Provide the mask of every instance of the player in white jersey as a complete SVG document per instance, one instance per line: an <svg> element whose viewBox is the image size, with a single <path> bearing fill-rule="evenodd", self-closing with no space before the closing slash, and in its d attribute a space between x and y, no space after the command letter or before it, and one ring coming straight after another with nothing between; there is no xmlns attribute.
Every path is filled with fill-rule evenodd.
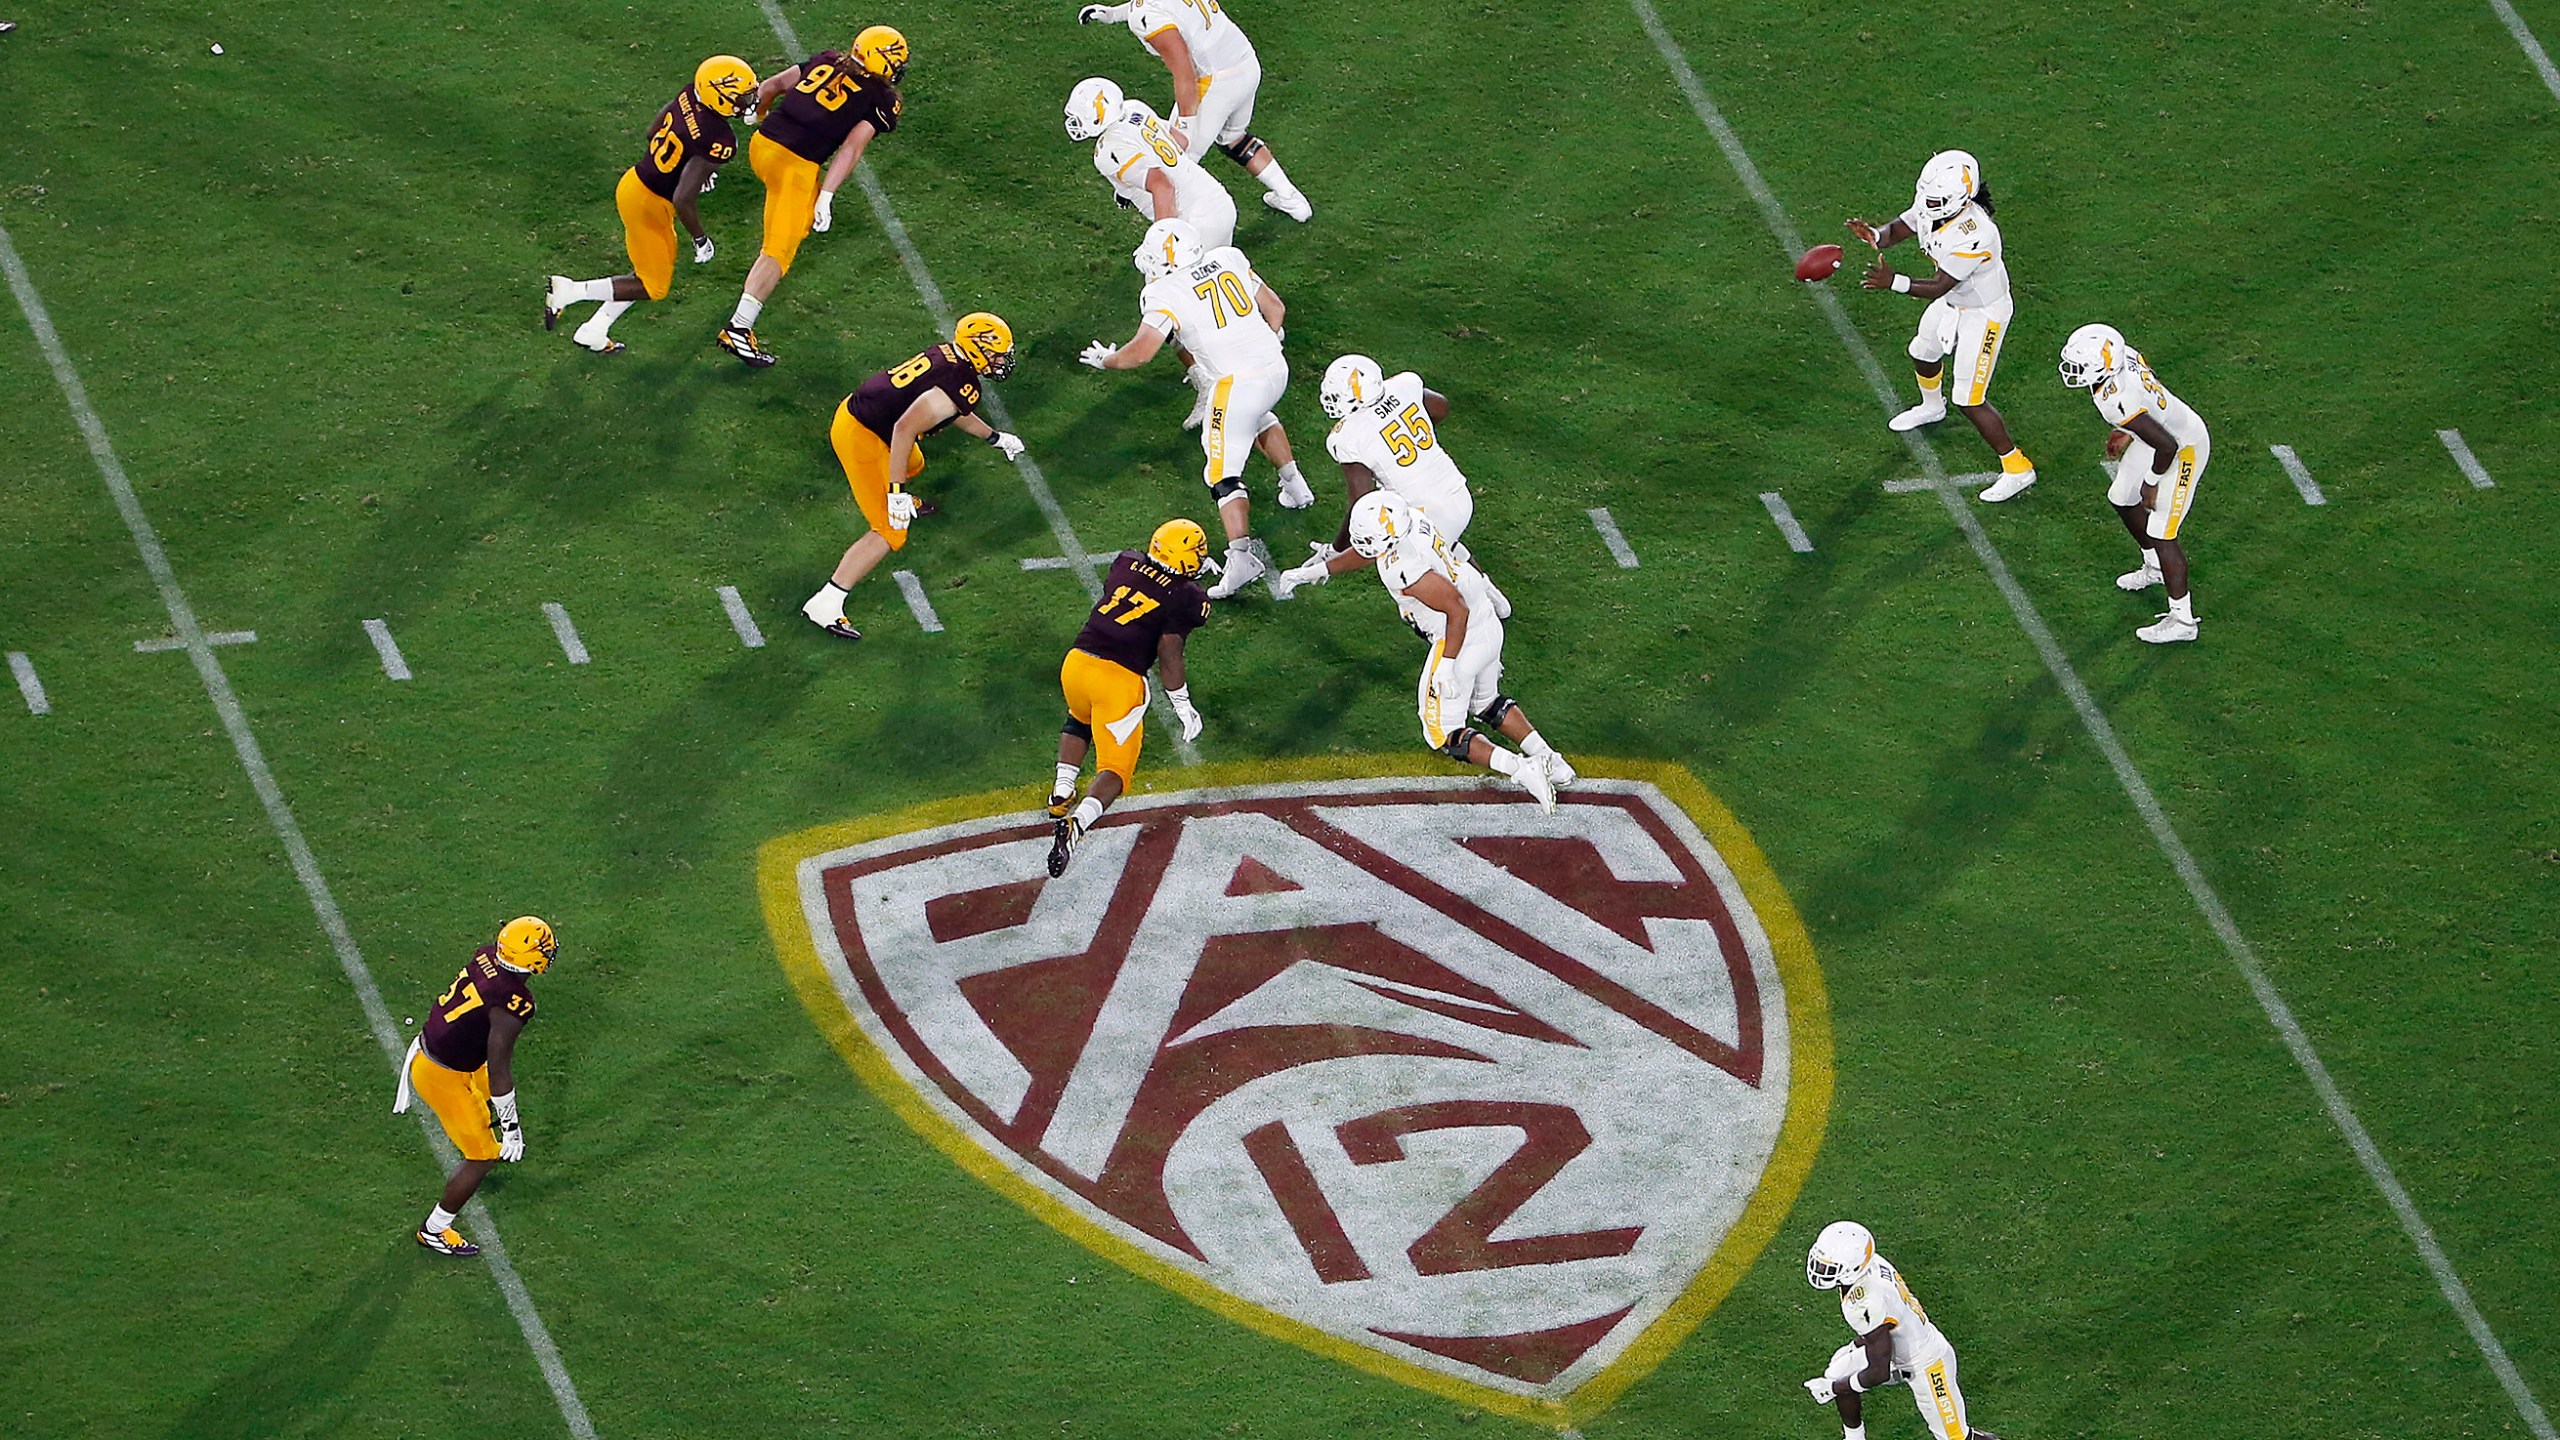
<svg viewBox="0 0 2560 1440"><path fill-rule="evenodd" d="M2063 346L2059 368L2065 385L2088 389L2099 412L2112 426L2105 453L2117 462L2108 497L2142 551L2142 566L2117 578L2118 588L2137 592L2157 583L2165 585L2170 609L2136 634L2151 644L2193 641L2198 633L2189 590L2189 564L2178 535L2210 456L2210 434L2195 411L2159 383L2144 358L2113 327L2092 323L2076 329Z"/></svg>
<svg viewBox="0 0 2560 1440"><path fill-rule="evenodd" d="M1436 531L1463 557L1462 537L1472 517L1474 502L1467 480L1440 441L1435 425L1449 413L1449 401L1409 371L1386 378L1375 359L1356 354L1340 356L1328 367L1319 391L1320 406L1335 423L1327 437L1327 450L1342 470L1349 499L1355 503L1381 485L1394 490L1430 519ZM1283 573L1274 586L1285 591L1307 584L1320 584L1331 575L1330 562L1348 547L1349 511L1333 544L1313 543L1311 559Z"/></svg>
<svg viewBox="0 0 2560 1440"><path fill-rule="evenodd" d="M1325 564L1335 575L1372 564L1407 624L1432 645L1418 683L1417 706L1426 743L1452 759L1491 770L1520 784L1545 810L1553 810L1557 791L1574 783L1578 772L1541 735L1515 700L1502 692L1504 623L1511 607L1489 578L1400 493L1382 484L1353 503L1347 528L1349 548ZM1515 742L1518 753L1491 743L1494 734Z"/></svg>
<svg viewBox="0 0 2560 1440"><path fill-rule="evenodd" d="M1203 147L1212 143L1264 186L1264 203L1302 223L1312 218L1312 205L1289 179L1264 141L1249 130L1262 71L1255 49L1218 0L1134 0L1118 4L1087 4L1079 10L1079 23L1123 23L1167 68L1174 85L1174 113L1169 124L1188 155L1203 158Z"/></svg>
<svg viewBox="0 0 2560 1440"><path fill-rule="evenodd" d="M1950 402L1969 419L2000 460L2002 476L1981 495L1992 503L2011 499L2035 483L2035 468L2014 443L2000 413L1986 397L2014 307L1993 201L1977 161L1966 152L1950 150L1935 155L1921 171L1912 208L1880 229L1859 218L1847 222L1849 230L1880 253L1862 281L1865 288L1914 295L1929 301L1908 351L1916 370L1921 402L1890 419L1888 427L1900 433L1944 419ZM1936 272L1923 278L1897 274L1880 252L1916 236Z"/></svg>
<svg viewBox="0 0 2560 1440"><path fill-rule="evenodd" d="M1807 1280L1816 1289L1841 1289L1841 1314L1856 1339L1835 1352L1823 1374L1803 1383L1816 1404L1836 1404L1847 1440L1866 1440L1862 1396L1886 1384L1908 1383L1923 1422L1935 1440L1999 1440L1993 1432L1970 1429L1954 1348L1931 1321L1895 1268L1875 1251L1873 1237L1864 1226L1842 1220L1823 1229L1807 1256Z"/></svg>
<svg viewBox="0 0 2560 1440"><path fill-rule="evenodd" d="M1091 77L1077 84L1065 106L1065 129L1072 140L1095 142L1094 163L1120 203L1149 221L1178 218L1192 222L1210 249L1232 244L1237 215L1231 195L1185 153L1171 131L1143 103L1126 100L1119 86L1104 77Z"/></svg>
<svg viewBox="0 0 2560 1440"><path fill-rule="evenodd" d="M1149 362L1167 341L1177 339L1209 379L1209 414L1201 430L1205 481L1212 489L1228 541L1221 579L1208 591L1212 599L1228 598L1267 570L1267 553L1249 533L1250 503L1242 475L1250 449L1258 449L1280 472L1279 500L1286 509L1312 505L1314 493L1302 477L1275 411L1289 376L1278 333L1286 312L1282 301L1234 246L1205 250L1188 222L1170 219L1153 224L1133 257L1147 283L1141 297L1141 321L1131 340L1117 347L1096 339L1078 356L1083 363L1104 370L1130 370Z"/></svg>

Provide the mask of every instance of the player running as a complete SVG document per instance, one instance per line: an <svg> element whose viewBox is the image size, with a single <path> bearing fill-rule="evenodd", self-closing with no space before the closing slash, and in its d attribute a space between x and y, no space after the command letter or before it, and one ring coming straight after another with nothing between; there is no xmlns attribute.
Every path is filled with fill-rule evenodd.
<svg viewBox="0 0 2560 1440"><path fill-rule="evenodd" d="M1863 288L1915 295L1930 302L1907 349L1915 365L1921 402L1890 419L1889 428L1900 433L1943 420L1951 399L1999 458L2002 474L1980 497L1995 504L2016 497L2036 481L2035 468L2012 441L2001 413L1987 401L1987 391L2014 308L1993 201L1977 161L1967 152L1949 149L1932 157L1919 175L1912 208L1880 229L1859 218L1847 221L1848 230L1880 253L1862 280ZM1880 252L1915 236L1937 270L1924 278L1897 274ZM1945 371L1952 352L1954 369L1951 391Z"/></svg>
<svg viewBox="0 0 2560 1440"><path fill-rule="evenodd" d="M730 321L717 332L715 342L752 368L771 366L777 357L765 350L752 327L808 234L832 227L832 200L874 137L895 130L903 111L898 85L910 58L909 45L899 30L876 24L858 33L849 53L827 49L769 79L757 91L757 107L765 116L749 146L750 164L766 188L762 250L751 268Z"/></svg>
<svg viewBox="0 0 2560 1440"><path fill-rule="evenodd" d="M1893 1265L1875 1253L1873 1237L1864 1226L1843 1220L1825 1227L1809 1251L1806 1264L1807 1282L1817 1289L1842 1289L1841 1312L1857 1340L1836 1350L1824 1374L1803 1383L1816 1404L1836 1404L1847 1440L1865 1440L1862 1394L1887 1384L1908 1383L1924 1424L1938 1440L2000 1440L1992 1431L1969 1429L1955 1350L1930 1320Z"/></svg>
<svg viewBox="0 0 2560 1440"><path fill-rule="evenodd" d="M1267 571L1266 551L1249 533L1250 502L1243 478L1249 442L1280 470L1279 501L1287 509L1312 505L1313 491L1303 478L1275 410L1287 384L1288 372L1279 337L1286 306L1253 270L1244 254L1232 246L1203 251L1197 231L1182 219L1153 224L1132 258L1147 281L1141 297L1142 319L1132 338L1120 347L1096 339L1078 357L1097 370L1131 370L1152 360L1168 339L1178 338L1206 379L1210 411L1201 431L1205 482L1211 487L1228 541L1220 580L1208 593L1213 600L1227 598Z"/></svg>
<svg viewBox="0 0 2560 1440"><path fill-rule="evenodd" d="M2178 534L2210 456L2210 433L2194 409L2160 385L2144 358L2113 327L2093 323L2074 330L2061 351L2060 372L2066 386L2088 389L2099 412L2112 426L2105 452L2116 465L2108 497L2142 552L2142 566L2117 578L2118 588L2134 593L2164 583L2170 610L2136 632L2139 639L2156 644L2194 641L2199 633L2188 585L2189 567Z"/></svg>
<svg viewBox="0 0 2560 1440"><path fill-rule="evenodd" d="M1262 71L1253 45L1216 0L1137 0L1121 4L1087 4L1078 13L1079 24L1123 23L1165 64L1173 82L1175 106L1170 126L1185 154L1200 158L1203 144L1212 143L1264 186L1264 204L1302 223L1312 219L1312 205L1289 179L1264 141L1249 131Z"/></svg>
<svg viewBox="0 0 2560 1440"><path fill-rule="evenodd" d="M1377 362L1363 354L1339 356L1327 369L1319 391L1321 408L1335 423L1327 437L1327 450L1341 468L1349 498L1354 504L1382 485L1397 492L1426 517L1459 558L1467 556L1460 541L1472 517L1474 501L1466 478L1439 442L1434 425L1449 413L1448 398L1426 387L1414 371L1386 378ZM1311 559L1281 574L1274 587L1284 596L1301 585L1322 583L1331 576L1330 562L1349 546L1349 510L1333 543L1313 542Z"/></svg>
<svg viewBox="0 0 2560 1440"><path fill-rule="evenodd" d="M1348 528L1349 550L1326 562L1332 574L1344 573L1373 563L1404 621L1432 646L1418 685L1417 705L1426 742L1453 760L1489 769L1514 781L1548 811L1554 810L1557 791L1574 783L1578 772L1541 735L1515 700L1502 692L1504 625L1510 606L1487 576L1396 490L1380 486L1353 504ZM1491 743L1495 732L1520 746L1519 754ZM1467 726L1469 716L1492 733Z"/></svg>
<svg viewBox="0 0 2560 1440"><path fill-rule="evenodd" d="M952 338L868 378L835 409L830 439L869 530L848 548L828 581L802 606L805 617L829 633L853 641L862 635L844 616L846 593L889 554L904 547L911 523L923 511L904 487L926 464L918 441L952 424L998 449L1008 461L1018 461L1026 448L1018 436L996 430L973 413L984 398L983 382L1004 380L1013 373L1017 357L1010 327L990 312L974 312L957 321Z"/></svg>
<svg viewBox="0 0 2560 1440"><path fill-rule="evenodd" d="M1185 638L1205 621L1212 605L1195 578L1204 567L1208 538L1197 522L1179 517L1157 526L1144 553L1124 549L1114 560L1096 604L1063 663L1059 678L1070 716L1061 731L1055 779L1046 811L1057 819L1047 873L1062 876L1080 842L1131 783L1142 746L1149 666L1157 668L1186 742L1199 736L1203 721L1189 697L1185 675ZM1099 751L1093 790L1079 802L1075 794L1083 760L1096 747Z"/></svg>
<svg viewBox="0 0 2560 1440"><path fill-rule="evenodd" d="M573 333L575 341L598 354L614 354L628 347L610 336L610 326L639 299L662 300L670 290L677 248L674 225L679 219L692 239L695 264L712 260L715 249L700 220L696 201L718 167L736 155L736 137L728 120L758 87L753 70L738 57L721 55L702 61L691 84L663 109L652 126L643 159L620 178L615 197L633 270L627 275L582 281L559 275L549 276L543 324L552 330L569 305L593 300L600 307Z"/></svg>
<svg viewBox="0 0 2560 1440"><path fill-rule="evenodd" d="M415 1236L419 1245L437 1254L461 1257L479 1254L479 1248L452 1227L494 1163L520 1161L526 1150L512 1065L515 1042L536 1011L527 978L545 973L558 953L553 929L539 917L521 916L504 924L494 943L480 948L430 1009L424 1025L403 1060L393 1113L407 1113L414 1093L430 1107L462 1158Z"/></svg>

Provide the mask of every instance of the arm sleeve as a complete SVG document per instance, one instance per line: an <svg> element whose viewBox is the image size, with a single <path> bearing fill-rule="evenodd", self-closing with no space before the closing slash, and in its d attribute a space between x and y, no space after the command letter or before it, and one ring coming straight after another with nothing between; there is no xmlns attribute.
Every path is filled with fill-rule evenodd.
<svg viewBox="0 0 2560 1440"><path fill-rule="evenodd" d="M1141 321L1142 327L1154 329L1159 335L1171 338L1179 328L1179 322L1171 312L1160 308L1145 311Z"/></svg>

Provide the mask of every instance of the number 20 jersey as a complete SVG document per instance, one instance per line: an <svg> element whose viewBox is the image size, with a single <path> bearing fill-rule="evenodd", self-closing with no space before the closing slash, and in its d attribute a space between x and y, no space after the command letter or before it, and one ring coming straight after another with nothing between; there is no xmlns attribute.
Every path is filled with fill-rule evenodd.
<svg viewBox="0 0 2560 1440"><path fill-rule="evenodd" d="M1211 250L1199 260L1147 285L1141 295L1142 323L1174 338L1213 376L1236 375L1282 367L1285 363L1281 342L1255 303L1263 284L1244 254L1232 245Z"/></svg>

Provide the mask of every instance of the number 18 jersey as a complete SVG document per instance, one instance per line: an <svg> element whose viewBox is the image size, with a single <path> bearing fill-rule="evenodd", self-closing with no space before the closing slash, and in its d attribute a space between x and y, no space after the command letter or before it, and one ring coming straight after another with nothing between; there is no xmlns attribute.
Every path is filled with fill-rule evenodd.
<svg viewBox="0 0 2560 1440"><path fill-rule="evenodd" d="M1265 321L1256 302L1263 284L1242 252L1231 245L1212 250L1192 264L1147 285L1141 295L1142 323L1181 343L1212 376L1235 375L1283 366L1286 362L1278 335Z"/></svg>

